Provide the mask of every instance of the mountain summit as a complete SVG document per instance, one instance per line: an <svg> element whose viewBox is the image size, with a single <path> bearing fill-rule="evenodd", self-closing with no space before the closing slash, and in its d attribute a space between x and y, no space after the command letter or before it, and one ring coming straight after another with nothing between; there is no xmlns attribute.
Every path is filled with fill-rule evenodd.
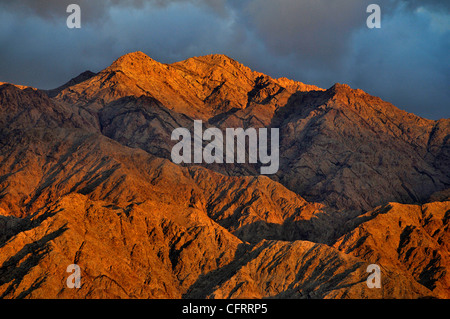
<svg viewBox="0 0 450 319"><path fill-rule="evenodd" d="M133 52L125 55L116 60L112 65L88 80L61 91L57 98L72 104L98 109L119 98L132 95L138 97L143 95L155 98L171 110L191 116L206 119L235 108L243 109L250 103L249 96L257 92L262 85L266 87L270 86L274 93L280 93L285 90L292 94L300 89L306 91L320 89L314 86L309 86L298 82L273 79L260 73L255 72L224 55L211 55L193 58L171 64L163 64L156 61L141 52Z"/></svg>

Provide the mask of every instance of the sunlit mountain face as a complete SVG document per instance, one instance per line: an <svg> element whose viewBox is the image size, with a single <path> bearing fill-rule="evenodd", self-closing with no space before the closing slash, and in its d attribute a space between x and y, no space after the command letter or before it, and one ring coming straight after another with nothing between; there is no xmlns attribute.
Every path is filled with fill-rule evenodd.
<svg viewBox="0 0 450 319"><path fill-rule="evenodd" d="M450 119L429 120L401 110L379 98L345 84L324 88L283 78L277 79L255 71L224 55L201 56L170 64L160 63L141 52L125 54L99 73L87 71L55 89L46 91L7 83L0 83L0 298L295 298L450 298L449 256L450 166ZM263 163L250 161L251 139L245 139L245 161L174 163L171 152L178 141L171 134L180 127L194 133L194 123L201 120L203 131L214 129L225 134L228 129L278 129L278 171L273 174L260 174ZM369 288L367 281L369 265L379 265L381 272L381 288ZM81 271L81 286L73 290L67 283L69 265L77 265ZM210 142L203 137L199 147L204 150Z"/></svg>

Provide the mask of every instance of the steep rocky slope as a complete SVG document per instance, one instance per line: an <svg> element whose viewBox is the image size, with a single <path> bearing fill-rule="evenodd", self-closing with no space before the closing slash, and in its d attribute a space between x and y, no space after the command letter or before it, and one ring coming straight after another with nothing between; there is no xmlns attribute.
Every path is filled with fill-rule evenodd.
<svg viewBox="0 0 450 319"><path fill-rule="evenodd" d="M65 267L74 262L83 268L84 287L75 295L79 297L127 297L176 298L202 274L225 264L232 259L237 248L241 241L211 220L201 207L195 207L197 189L186 171L165 160L156 159L142 151L126 148L106 138L79 131L55 130L51 132L37 129L27 133L21 142L22 148L33 148L35 152L27 151L19 163L15 163L16 171L2 180L2 233L0 277L3 297L64 297L73 296L73 291L64 286ZM8 165L16 158L11 149L3 149L7 154L3 164ZM23 175L28 176L27 183L23 179Z"/></svg>
<svg viewBox="0 0 450 319"><path fill-rule="evenodd" d="M97 116L89 113L85 110L68 105L63 105L56 101L51 99L43 92L34 88L17 86L6 83L0 86L0 101L1 105L0 112L0 129L7 128L19 128L24 129L34 127L44 127L48 128L59 127L77 127L91 130L98 131L98 123Z"/></svg>
<svg viewBox="0 0 450 319"><path fill-rule="evenodd" d="M77 76L73 78L66 83L59 87L51 90L47 90L46 93L52 98L56 96L61 93L61 91L65 90L65 89L73 86L88 80L97 74L93 72L88 70L88 71L83 72Z"/></svg>
<svg viewBox="0 0 450 319"><path fill-rule="evenodd" d="M367 210L390 201L405 203L425 202L434 192L447 189L450 181L450 120L430 121L400 110L391 104L383 101L360 90L355 90L346 85L337 84L325 92L299 93L295 95L287 106L280 109L272 122L272 126L281 128L281 169L278 175L281 183L310 200L324 202L334 207Z"/></svg>
<svg viewBox="0 0 450 319"><path fill-rule="evenodd" d="M404 274L398 272L389 266L384 268L382 272L384 276L381 289L368 289L366 283L368 263L336 251L328 246L304 241L287 242L273 241L268 242L263 241L248 254L254 258L247 258L236 269L227 270L227 276L215 287L209 293L206 297L221 298L304 298L313 299L354 298L358 299L363 298L377 299L384 298L395 298L399 296L410 299L427 296L433 296L431 292ZM205 297L201 294L192 294L196 297ZM214 276L222 275L220 269Z"/></svg>
<svg viewBox="0 0 450 319"><path fill-rule="evenodd" d="M366 268L370 259L353 257L327 245L298 240L315 235L306 228L299 228L291 233L263 226L245 231L240 228L259 220L269 225L295 224L294 220L308 222L316 218L323 206L309 203L266 177L226 177L202 168L181 168L165 160L156 158L140 150L132 150L102 136L77 130L60 129L56 130L35 129L25 133L20 145L29 150L15 166L18 171L2 180L0 291L3 298L120 298L241 297L353 298L445 296L441 290L428 289L409 273L397 271L395 263L378 260L384 267L383 291L372 291L365 286ZM82 289L69 290L64 283L68 275L65 268L74 262L82 268ZM15 148L2 148L3 165L8 166L16 159ZM280 237L289 237L290 242L280 241ZM27 183L21 183L23 176L28 176ZM246 243L247 238L256 244ZM327 232L326 226L319 231ZM426 260L426 251L421 252Z"/></svg>
<svg viewBox="0 0 450 319"><path fill-rule="evenodd" d="M356 228L339 238L333 246L347 254L363 258L369 262L384 265L391 265L405 273L410 273L416 281L435 292L442 298L449 298L450 277L447 269L450 264L449 244L450 234L449 226L450 208L450 202L435 202L422 205L403 205L392 203L360 216L355 220L348 222L359 224Z"/></svg>

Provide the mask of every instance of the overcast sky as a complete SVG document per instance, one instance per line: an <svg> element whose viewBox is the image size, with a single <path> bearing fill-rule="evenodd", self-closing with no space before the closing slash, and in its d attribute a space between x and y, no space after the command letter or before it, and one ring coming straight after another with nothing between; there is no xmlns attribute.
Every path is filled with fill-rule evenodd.
<svg viewBox="0 0 450 319"><path fill-rule="evenodd" d="M32 86L44 89L57 87L85 70L100 71L123 54L139 50L161 62L170 63L191 57L215 53L225 54L254 69L274 77L286 77L327 88L337 82L345 83L391 102L400 108L424 117L433 119L450 118L450 1L380 0L176 0L169 1L157 0L0 0L0 81ZM81 6L82 29L68 29L66 8L72 2ZM378 3L382 10L381 29L368 29L366 8L371 3Z"/></svg>

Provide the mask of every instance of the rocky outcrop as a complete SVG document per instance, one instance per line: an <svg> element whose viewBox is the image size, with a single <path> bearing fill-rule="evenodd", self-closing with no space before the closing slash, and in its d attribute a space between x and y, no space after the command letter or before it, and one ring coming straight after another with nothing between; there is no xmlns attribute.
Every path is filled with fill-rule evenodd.
<svg viewBox="0 0 450 319"><path fill-rule="evenodd" d="M366 281L368 263L341 253L328 246L305 241L285 242L264 241L259 244L248 254L254 258L243 260L239 267L228 272L223 281L210 292L206 297L215 298L279 298L290 299L294 298L303 299L325 299L350 298L387 299L401 297L411 299L433 295L430 291L394 269L389 267L383 268L382 289L368 289ZM223 274L219 270L215 275L219 276ZM197 297L204 297L200 294L193 295Z"/></svg>
<svg viewBox="0 0 450 319"><path fill-rule="evenodd" d="M450 202L435 202L422 205L404 205L392 203L362 215L356 219L348 222L360 224L358 226L338 239L333 246L343 252L363 259L371 263L383 265L390 265L404 273L409 273L418 282L429 289L434 291L440 298L450 298L450 279L447 269L450 262L449 238L450 234L449 226Z"/></svg>

